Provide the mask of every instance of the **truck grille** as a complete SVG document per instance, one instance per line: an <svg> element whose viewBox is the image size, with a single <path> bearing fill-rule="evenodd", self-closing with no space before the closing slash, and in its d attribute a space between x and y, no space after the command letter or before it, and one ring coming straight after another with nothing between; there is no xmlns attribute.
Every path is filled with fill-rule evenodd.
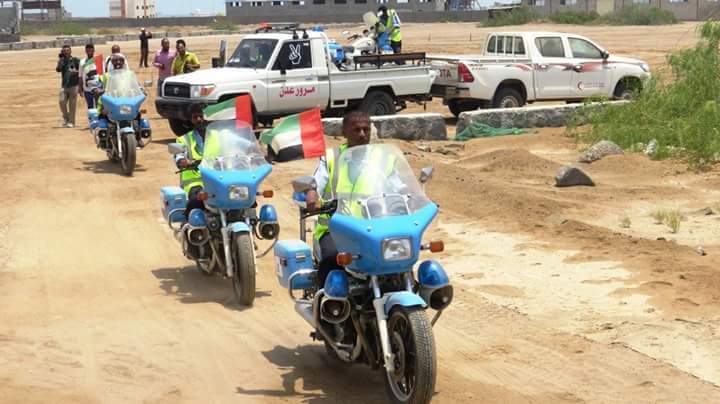
<svg viewBox="0 0 720 404"><path fill-rule="evenodd" d="M168 97L186 98L190 98L190 85L184 84L164 83L164 89L163 96Z"/></svg>

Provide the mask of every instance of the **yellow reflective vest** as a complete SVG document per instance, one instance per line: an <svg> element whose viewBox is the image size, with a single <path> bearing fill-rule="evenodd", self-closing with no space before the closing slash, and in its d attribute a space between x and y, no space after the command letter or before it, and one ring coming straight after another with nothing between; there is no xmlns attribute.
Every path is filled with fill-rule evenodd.
<svg viewBox="0 0 720 404"><path fill-rule="evenodd" d="M336 163L339 156L348 149L348 144L343 144L339 148L327 149L325 154L328 171L328 181L322 194L322 201L328 201L341 196L346 198L350 195L363 195L370 196L376 188L375 181L379 180L374 176L361 173L352 181L347 164L342 164L339 168ZM318 216L318 221L315 227L314 237L318 240L329 231L329 225L330 215L324 214ZM361 218L365 217L362 205L354 203L350 205L350 212L342 213ZM381 164L386 158L382 150L378 149L374 149L370 158L376 162L375 164ZM386 169L386 174L390 174L394 167L396 161L390 160Z"/></svg>

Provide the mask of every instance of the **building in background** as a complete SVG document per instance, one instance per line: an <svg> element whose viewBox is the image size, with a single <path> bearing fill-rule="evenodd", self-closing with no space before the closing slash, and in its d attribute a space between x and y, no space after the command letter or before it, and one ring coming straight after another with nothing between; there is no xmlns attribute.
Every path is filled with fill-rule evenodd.
<svg viewBox="0 0 720 404"><path fill-rule="evenodd" d="M61 0L33 1L27 1L23 0L16 3L20 3L22 20L59 20L63 18L69 17L69 15L63 8ZM10 3L12 2L6 1L4 3Z"/></svg>
<svg viewBox="0 0 720 404"><path fill-rule="evenodd" d="M157 13L156 0L110 0L109 5L110 17L113 18L141 19L153 18L157 18Z"/></svg>

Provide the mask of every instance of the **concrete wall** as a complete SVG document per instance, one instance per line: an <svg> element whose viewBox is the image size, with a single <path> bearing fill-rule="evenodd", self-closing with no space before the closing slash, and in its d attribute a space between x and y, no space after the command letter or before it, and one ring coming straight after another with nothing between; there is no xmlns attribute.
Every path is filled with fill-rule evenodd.
<svg viewBox="0 0 720 404"><path fill-rule="evenodd" d="M378 4L375 0L364 0L364 4L356 0L304 0L304 5L294 5L288 0L282 0L283 5L272 6L273 1L266 1L254 2L263 6L257 7L252 7L250 2L244 1L238 1L226 2L226 15L230 17L253 16L265 16L273 14L280 14L284 16L286 21L296 21L296 16L340 16L353 15L356 21L361 21L361 17L365 12L377 10ZM395 0L389 0L385 5L389 8L395 8L403 22L410 13L443 10L445 2L441 0L432 0L422 3L417 0L409 0L405 3L399 3ZM239 3L240 7L234 5Z"/></svg>
<svg viewBox="0 0 720 404"><path fill-rule="evenodd" d="M307 4L307 0L305 6L297 5L272 6L265 4L261 7L249 7L245 5L241 7L227 7L227 14L233 21L249 24L264 22L286 22L315 23L362 23L362 14L368 11L375 11L377 4L373 3L364 4L324 5ZM413 10L404 8L405 4L399 4L396 9L403 23L422 22L457 21L481 21L487 19L487 11L483 10L473 11L434 11L434 3L427 3L427 9Z"/></svg>
<svg viewBox="0 0 720 404"><path fill-rule="evenodd" d="M720 2L704 0L689 0L686 2L672 2L669 0L650 0L649 3L634 3L633 0L614 0L614 10L619 10L626 6L634 5L644 7L655 7L671 11L679 20L701 20L705 19L714 13L720 12ZM577 0L577 3L573 5L562 5L560 0L545 0L544 6L530 6L541 14L548 15L553 13L572 10L577 11L598 11L598 5L597 0ZM523 4L527 5L531 4L532 0L523 0Z"/></svg>
<svg viewBox="0 0 720 404"><path fill-rule="evenodd" d="M259 24L263 22L297 22L306 24L317 23L347 23L362 24L361 13L348 9L348 13L322 13L323 8L315 6L303 10L294 8L282 13L278 12L278 7L259 7L257 12L242 14L238 13L230 17L236 24ZM76 18L71 20L81 23L89 28L106 28L139 27L200 26L206 26L214 21L217 17L178 17L176 18L135 19L96 18ZM454 11L447 12L441 11L411 12L397 9L401 19L404 23L419 22L417 23L451 21L460 21L467 22L482 21L487 19L487 11ZM47 26L48 21L27 21L22 23L39 30ZM243 12L247 9L243 7Z"/></svg>

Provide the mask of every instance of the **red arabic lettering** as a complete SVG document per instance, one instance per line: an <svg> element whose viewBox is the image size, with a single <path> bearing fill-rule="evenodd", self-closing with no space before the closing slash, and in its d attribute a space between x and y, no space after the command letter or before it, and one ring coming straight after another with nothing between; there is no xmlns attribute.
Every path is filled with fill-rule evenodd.
<svg viewBox="0 0 720 404"><path fill-rule="evenodd" d="M279 97L282 98L290 96L301 97L305 97L310 94L316 93L316 86L311 86L309 87L281 87Z"/></svg>

